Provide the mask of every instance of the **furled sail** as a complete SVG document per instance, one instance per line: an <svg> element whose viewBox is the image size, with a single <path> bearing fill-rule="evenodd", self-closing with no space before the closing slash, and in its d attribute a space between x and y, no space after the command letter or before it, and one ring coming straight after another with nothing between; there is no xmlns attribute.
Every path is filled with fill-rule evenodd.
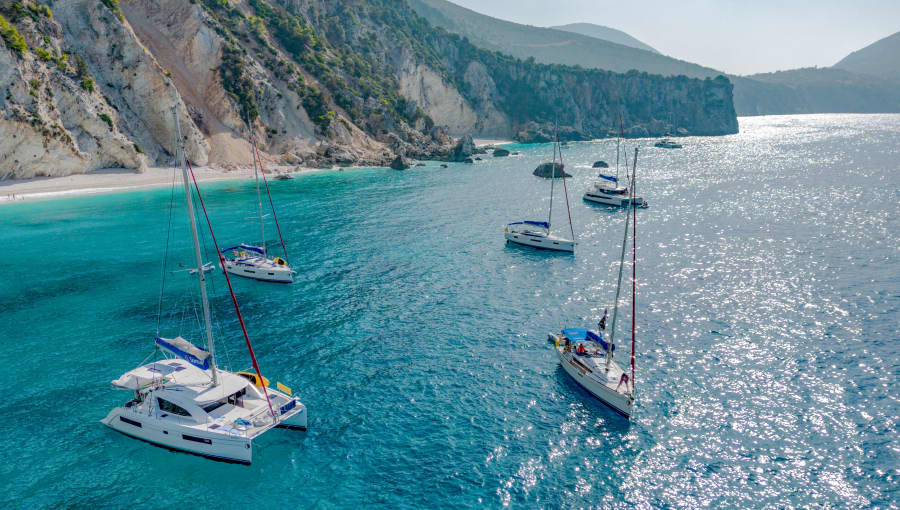
<svg viewBox="0 0 900 510"><path fill-rule="evenodd" d="M210 352L195 346L180 336L173 339L169 339L158 337L156 339L156 343L161 349L187 361L192 365L204 370L210 369Z"/></svg>

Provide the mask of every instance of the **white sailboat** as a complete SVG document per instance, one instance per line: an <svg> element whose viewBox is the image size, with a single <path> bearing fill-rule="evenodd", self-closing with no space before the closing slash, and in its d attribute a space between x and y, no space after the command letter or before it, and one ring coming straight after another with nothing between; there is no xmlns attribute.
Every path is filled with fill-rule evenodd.
<svg viewBox="0 0 900 510"><path fill-rule="evenodd" d="M292 283L295 272L287 260L287 252L277 219L274 206L265 176L265 172L261 170L261 163L251 128L251 149L253 153L254 171L256 186L261 245L257 246L243 243L224 250L224 266L226 271L237 276L263 281L281 283ZM261 203L260 172L262 175L274 219L285 257L270 257L267 248L266 241L264 216Z"/></svg>
<svg viewBox="0 0 900 510"><path fill-rule="evenodd" d="M260 373L227 272L225 276L255 372L231 372L217 367L209 304L206 289L206 270L195 271L199 281L207 349L199 348L179 336L167 339L158 335L154 344L167 355L164 359L143 365L127 372L112 382L113 387L133 392L133 398L124 404L111 410L101 423L126 435L161 447L234 463L250 464L252 460L252 440L274 427L305 429L307 425L307 408L280 382L275 389L268 387L268 382ZM183 143L179 143L185 193L197 268L206 268L202 257L189 182L188 163L184 155ZM180 128L176 114L177 131L181 140ZM197 187L201 207L203 202ZM210 232L215 243L215 238L210 225Z"/></svg>
<svg viewBox="0 0 900 510"><path fill-rule="evenodd" d="M618 186L619 176L620 150L621 136L617 141L616 170L615 176L607 175L600 171L598 175L599 180L592 183L591 188L583 195L583 200L600 204L619 207L627 206L631 203L641 206L646 205L642 197L630 194L628 186ZM627 170L627 153L625 165Z"/></svg>
<svg viewBox="0 0 900 510"><path fill-rule="evenodd" d="M611 328L608 339L604 338L606 319L605 314L597 330L592 330L577 328L564 329L559 334L551 333L548 338L553 344L562 367L576 382L593 395L619 413L627 417L631 416L635 400L634 376L635 360L635 306L636 284L636 238L634 234L636 227L636 205L633 201L632 206L628 208L621 254ZM630 375L621 365L614 361L616 329L625 255L629 233L629 225L632 229L632 331ZM635 181L633 169L631 179L632 196L634 192ZM637 148L635 150L635 170L636 168Z"/></svg>
<svg viewBox="0 0 900 510"><path fill-rule="evenodd" d="M527 220L514 222L507 224L504 229L504 236L507 243L512 242L520 245L543 249L568 252L574 252L576 244L569 205L565 177L565 169L562 163L562 154L558 134L554 147L554 153L552 162L550 204L547 222L541 221ZM567 239L563 237L551 234L551 224L553 205L555 173L557 167L556 160L557 152L559 156L570 229L571 239Z"/></svg>

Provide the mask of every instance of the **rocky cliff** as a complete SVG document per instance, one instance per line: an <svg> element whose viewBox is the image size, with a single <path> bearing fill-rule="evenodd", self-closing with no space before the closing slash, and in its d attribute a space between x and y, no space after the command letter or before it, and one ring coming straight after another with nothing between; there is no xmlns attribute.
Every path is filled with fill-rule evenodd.
<svg viewBox="0 0 900 510"><path fill-rule="evenodd" d="M246 165L251 161L246 141L251 128L270 162L310 165L353 164L386 165L399 154L415 158L447 158L454 144L449 135L473 134L508 137L558 121L574 138L604 136L615 129L619 113L639 133L660 134L678 129L695 134L723 134L737 131L729 81L667 78L639 73L619 74L523 61L479 49L464 39L429 25L402 0L39 0L0 0L0 88L0 178L62 175L105 167L141 168L170 163L176 139L171 111L178 110L190 160L197 164Z"/></svg>

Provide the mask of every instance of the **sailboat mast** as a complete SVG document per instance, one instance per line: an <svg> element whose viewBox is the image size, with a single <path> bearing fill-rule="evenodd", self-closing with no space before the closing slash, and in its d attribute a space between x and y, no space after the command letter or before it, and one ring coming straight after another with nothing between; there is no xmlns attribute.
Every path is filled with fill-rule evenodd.
<svg viewBox="0 0 900 510"><path fill-rule="evenodd" d="M217 374L215 348L213 338L209 303L206 288L204 265L201 252L191 193L189 185L189 180L185 150L176 105L173 110L178 138L178 146L176 150L180 149L181 155L180 161L182 170L188 212L191 228L202 302L208 349L210 354L211 363L212 381L213 386L217 385Z"/></svg>
<svg viewBox="0 0 900 510"><path fill-rule="evenodd" d="M624 261L631 218L632 207L631 206L634 202L634 171L632 171L632 181L629 186L630 190L629 197L629 206L627 211L624 234L619 267L617 285L614 303L614 311L611 326L611 330L606 351L606 369L608 372L612 359L612 348L614 344L615 329L617 322L617 314L623 274ZM635 147L635 155L633 163L636 170L636 162L638 149Z"/></svg>
<svg viewBox="0 0 900 510"><path fill-rule="evenodd" d="M554 190L555 173L556 163L556 155L558 140L558 126L557 128L557 139L554 143L552 164L551 175L551 185L550 204L548 216L548 231L550 230L552 214L552 209Z"/></svg>
<svg viewBox="0 0 900 510"><path fill-rule="evenodd" d="M631 358L630 362L631 366L631 380L632 394L634 394L635 386L635 379L634 375L635 369L636 319L636 212L637 204L632 200L631 206L633 210L632 219L632 284L632 327ZM636 180L634 176L636 173L636 167L632 173L632 184L631 182L632 197L635 196Z"/></svg>
<svg viewBox="0 0 900 510"><path fill-rule="evenodd" d="M258 170L257 161L257 154L255 140L252 129L252 125L248 122L248 127L250 131L250 135L252 147L254 168L254 175L256 183L256 187L258 203L258 211L261 235L261 247L263 251L263 257L267 259L267 254L263 216L261 202L261 194Z"/></svg>

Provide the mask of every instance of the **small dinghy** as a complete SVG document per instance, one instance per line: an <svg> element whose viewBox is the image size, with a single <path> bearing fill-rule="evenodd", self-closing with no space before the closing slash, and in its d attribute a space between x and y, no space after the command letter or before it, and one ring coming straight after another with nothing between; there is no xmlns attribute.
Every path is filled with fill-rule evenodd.
<svg viewBox="0 0 900 510"><path fill-rule="evenodd" d="M660 148L671 149L677 149L682 148L682 145L675 142L670 139L666 138L659 141L654 144L654 147Z"/></svg>
<svg viewBox="0 0 900 510"><path fill-rule="evenodd" d="M513 222L506 225L504 229L504 236L507 242L535 248L567 252L573 253L576 244L569 205L566 184L566 175L562 161L561 148L557 132L557 139L553 146L554 153L552 163L544 163L552 168L550 178L551 182L549 212L547 222L529 220ZM561 172L571 235L571 240L551 234L551 221L553 209L554 186L557 168ZM555 162L558 153L560 164Z"/></svg>
<svg viewBox="0 0 900 510"><path fill-rule="evenodd" d="M635 366L636 258L636 203L632 200L626 218L610 332L608 339L605 335L607 317L606 312L600 321L597 331L577 328L564 329L559 333L550 333L548 338L553 344L560 363L566 373L584 389L619 413L627 417L631 417L635 400L634 375ZM632 318L630 374L613 359L616 349L615 338L624 265L625 255L629 237L629 228L631 228L632 250ZM631 190L634 190L634 172L632 172ZM637 149L635 149L635 161L637 156Z"/></svg>

